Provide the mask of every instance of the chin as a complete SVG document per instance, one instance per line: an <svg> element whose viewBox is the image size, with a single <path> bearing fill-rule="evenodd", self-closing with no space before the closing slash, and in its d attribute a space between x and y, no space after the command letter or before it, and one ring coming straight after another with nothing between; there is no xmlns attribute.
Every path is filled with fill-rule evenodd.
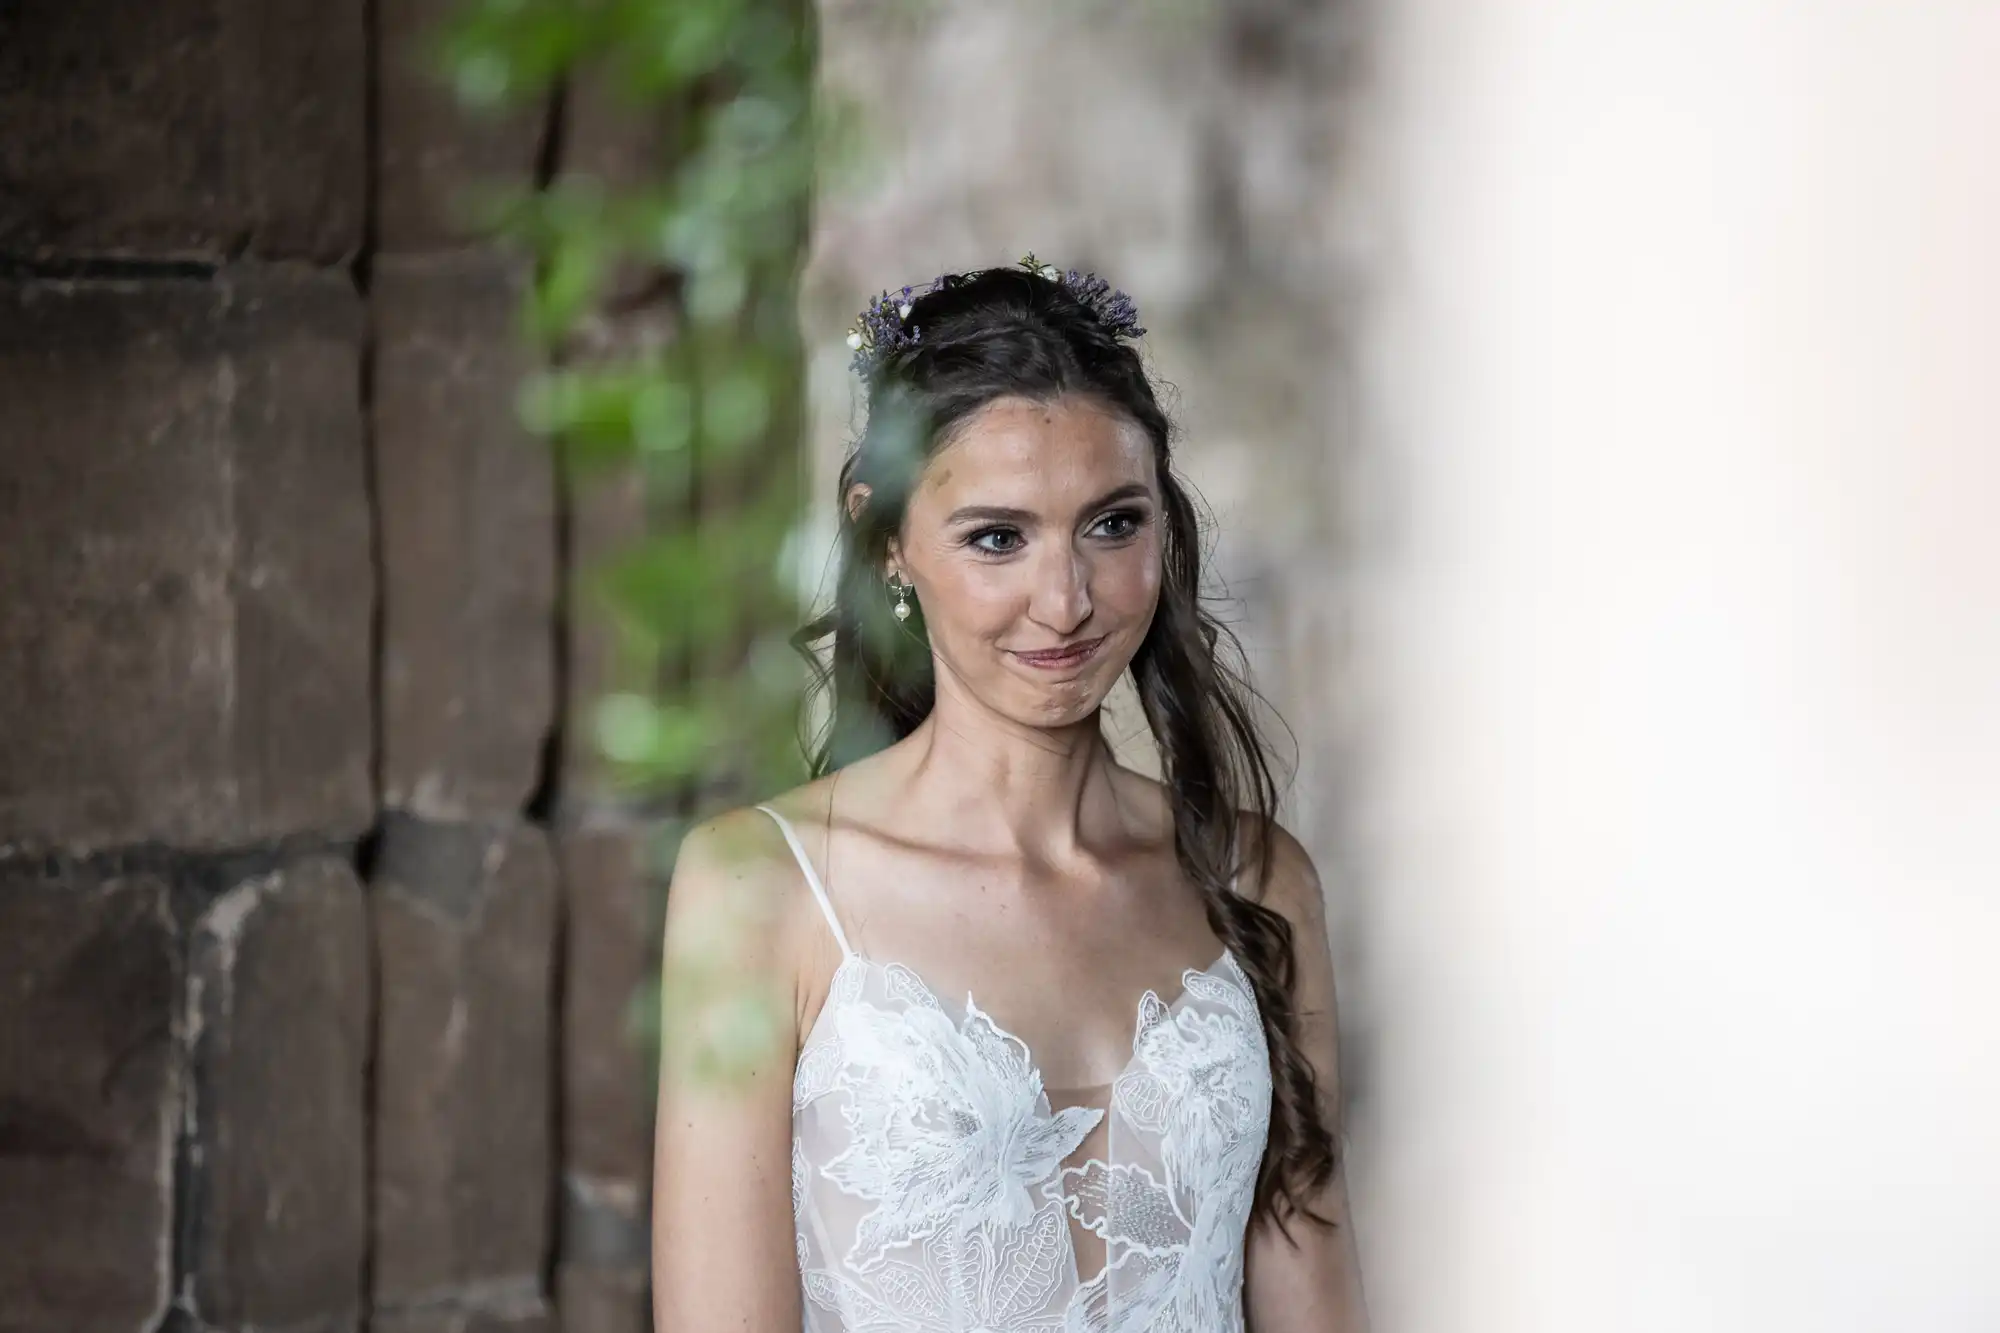
<svg viewBox="0 0 2000 1333"><path fill-rule="evenodd" d="M1097 686L1095 681L1074 680L1050 686L1024 700L1018 714L1025 723L1045 728L1058 728L1084 722L1099 710L1108 694L1108 690Z"/></svg>

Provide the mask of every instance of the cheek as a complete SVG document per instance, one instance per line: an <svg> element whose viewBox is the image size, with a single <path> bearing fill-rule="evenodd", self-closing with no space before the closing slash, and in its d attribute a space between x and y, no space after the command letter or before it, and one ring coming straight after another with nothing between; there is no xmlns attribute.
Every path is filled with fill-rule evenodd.
<svg viewBox="0 0 2000 1333"><path fill-rule="evenodd" d="M1093 581L1093 599L1106 609L1114 609L1125 614L1144 614L1151 610L1157 600L1161 581L1160 555L1156 544L1143 544L1114 554L1100 563Z"/></svg>
<svg viewBox="0 0 2000 1333"><path fill-rule="evenodd" d="M1023 594L1018 573L1002 565L951 564L933 574L931 585L933 605L947 608L943 618L950 629L973 634L1002 631L1012 624L1019 614ZM927 611L927 620L935 627L940 617Z"/></svg>

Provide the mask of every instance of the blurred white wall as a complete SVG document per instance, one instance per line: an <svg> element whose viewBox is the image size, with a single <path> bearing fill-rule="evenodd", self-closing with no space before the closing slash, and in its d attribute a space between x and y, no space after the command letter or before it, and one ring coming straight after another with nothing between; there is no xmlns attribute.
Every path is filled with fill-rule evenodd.
<svg viewBox="0 0 2000 1333"><path fill-rule="evenodd" d="M1384 9L1368 156L1386 244L1366 350L1370 484L1349 500L1376 511L1356 640L1377 718L1361 783L1377 1080L1367 1117L1369 1279L1383 1331L2000 1330L2000 351L2000 5L1957 0L1809 4L1408 0Z"/></svg>

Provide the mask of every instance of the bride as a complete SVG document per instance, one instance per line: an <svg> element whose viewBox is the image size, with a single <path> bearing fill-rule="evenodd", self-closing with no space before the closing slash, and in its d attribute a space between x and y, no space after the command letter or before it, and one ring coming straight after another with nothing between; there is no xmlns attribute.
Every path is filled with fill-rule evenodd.
<svg viewBox="0 0 2000 1333"><path fill-rule="evenodd" d="M1317 874L1301 845L1272 820L1275 792L1241 682L1215 653L1228 635L1199 604L1200 550L1193 506L1170 468L1170 429L1133 341L1143 333L1130 300L1098 278L1023 261L880 295L849 335L868 394L868 424L841 475L843 557L835 605L798 636L803 647L832 638L833 720L807 786L699 824L682 843L667 899L666 970L713 969L715 919L749 920L728 962L776 995L777 1040L727 1084L690 1076L672 1056L662 1061L653 1198L653 1300L658 1333L890 1333L1220 1333L1359 1333L1365 1323L1339 1148L1334 983ZM1101 705L1128 667L1163 763L1164 784L1116 763L1101 730Z"/></svg>

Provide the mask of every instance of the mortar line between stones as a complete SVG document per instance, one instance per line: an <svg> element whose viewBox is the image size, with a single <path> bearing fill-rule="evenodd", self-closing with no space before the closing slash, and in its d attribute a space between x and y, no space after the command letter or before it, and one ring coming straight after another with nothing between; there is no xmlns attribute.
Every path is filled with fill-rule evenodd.
<svg viewBox="0 0 2000 1333"><path fill-rule="evenodd" d="M371 880L381 838L384 783L384 663L387 585L374 405L378 348L372 293L373 262L379 242L381 130L381 0L362 0L363 58L363 203L362 240L351 269L364 307L359 390L372 598L369 623L369 771L374 825L357 848L355 871L360 882L367 943L365 954L365 1034L361 1087L363 1106L361 1203L363 1234L357 1296L356 1326L365 1333L374 1323L376 1173L378 1156L376 1110L381 1034L381 987L375 940L376 903Z"/></svg>
<svg viewBox="0 0 2000 1333"><path fill-rule="evenodd" d="M544 740L536 781L523 810L524 817L545 827L553 840L560 813L562 770L570 721L567 714L571 668L569 645L571 623L570 586L574 521L572 498L567 484L563 442L554 439L547 448L553 506L554 581L550 622L552 659L550 725ZM532 182L536 193L547 193L561 169L561 150L567 122L568 82L558 80L546 99ZM560 364L560 353L551 356L553 364ZM538 271L529 280L539 281Z"/></svg>
<svg viewBox="0 0 2000 1333"><path fill-rule="evenodd" d="M550 944L547 1109L548 1176L545 1185L545 1227L540 1281L556 1325L560 1326L560 1262L563 1244L562 1189L565 1176L565 1028L568 976L565 960L569 931L567 859L561 852L561 780L570 731L572 597L575 533L574 498L569 487L563 443L553 440L549 451L554 519L554 582L551 612L552 690L551 720L542 755L542 769L527 814L542 823L549 841L554 881ZM534 190L546 194L560 173L568 119L569 84L565 78L553 86L546 104L534 172Z"/></svg>

